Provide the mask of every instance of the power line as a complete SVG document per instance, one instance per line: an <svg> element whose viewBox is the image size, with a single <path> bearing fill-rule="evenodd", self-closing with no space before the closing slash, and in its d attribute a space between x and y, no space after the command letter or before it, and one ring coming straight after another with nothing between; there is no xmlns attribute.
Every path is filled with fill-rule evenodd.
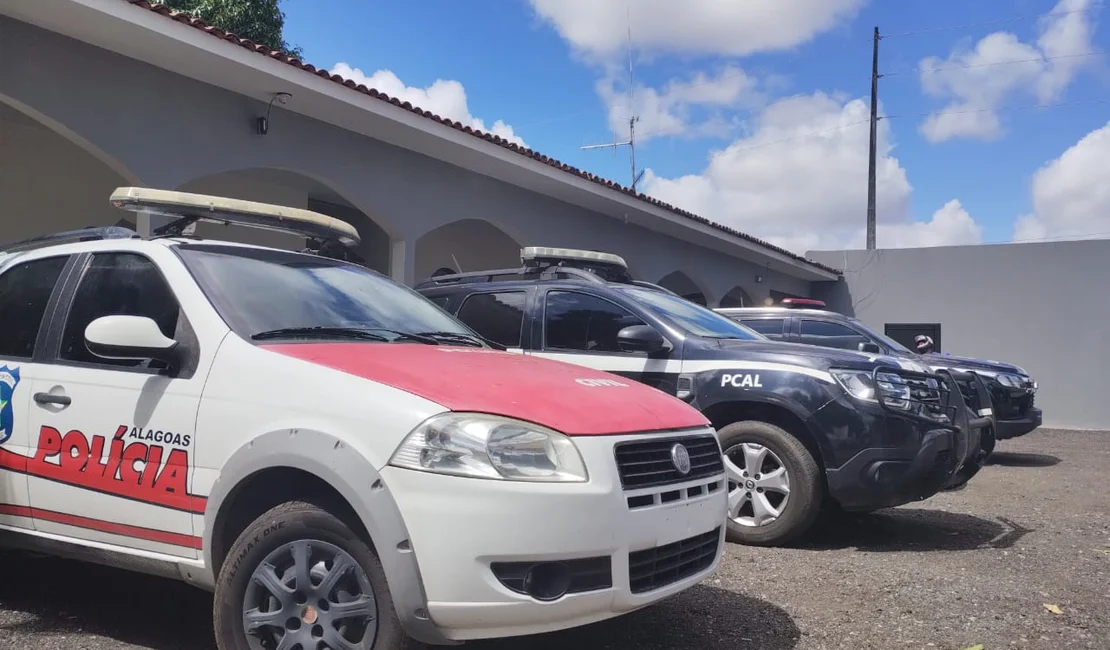
<svg viewBox="0 0 1110 650"><path fill-rule="evenodd" d="M948 31L990 25L1017 22L1034 18L1047 18L1089 12L1102 8L1101 2L1083 9L1044 13L1040 14L1028 14L1002 19L924 29L884 35L883 39L895 38L920 34Z"/></svg>
<svg viewBox="0 0 1110 650"><path fill-rule="evenodd" d="M908 69L891 72L883 73L882 77L887 77L912 73L934 73L948 71L990 67L1013 64L1039 62L1061 59L1097 56L1104 53L1100 51L1088 51L1079 53L1023 59L1018 59L979 64L972 64L956 66L947 66L938 68L918 69Z"/></svg>
<svg viewBox="0 0 1110 650"><path fill-rule="evenodd" d="M1047 104L1037 104L1014 106L1006 106L971 109L945 110L915 113L906 113L887 115L881 119L891 119L911 117L921 117L954 114L965 114L991 112L1002 112L1018 110L1031 110L1049 108L1056 108L1076 105L1099 104L1110 104L1110 98L1105 99L1084 100Z"/></svg>

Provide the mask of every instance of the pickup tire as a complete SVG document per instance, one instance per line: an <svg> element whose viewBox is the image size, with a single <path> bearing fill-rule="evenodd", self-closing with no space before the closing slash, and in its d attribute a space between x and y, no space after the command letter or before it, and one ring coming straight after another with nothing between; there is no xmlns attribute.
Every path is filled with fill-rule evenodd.
<svg viewBox="0 0 1110 650"><path fill-rule="evenodd" d="M812 528L821 512L824 498L824 482L817 462L802 442L781 427L760 421L741 421L723 427L718 434L725 457L730 504L726 524L728 542L758 546L779 546L796 540ZM763 504L781 507L780 515L772 521L755 526L756 517L767 512ZM788 483L788 495L782 500L782 487L767 478L780 477L779 468L783 469ZM760 467L750 467L748 457L763 460ZM735 504L742 504L737 514Z"/></svg>
<svg viewBox="0 0 1110 650"><path fill-rule="evenodd" d="M253 650L295 647L306 649L348 647L363 650L408 650L418 646L403 630L393 605L381 564L372 548L348 525L319 505L298 500L277 505L254 520L235 540L219 573L214 594L214 629L219 650ZM245 628L248 616L256 622L253 635ZM282 645L284 635L294 635Z"/></svg>

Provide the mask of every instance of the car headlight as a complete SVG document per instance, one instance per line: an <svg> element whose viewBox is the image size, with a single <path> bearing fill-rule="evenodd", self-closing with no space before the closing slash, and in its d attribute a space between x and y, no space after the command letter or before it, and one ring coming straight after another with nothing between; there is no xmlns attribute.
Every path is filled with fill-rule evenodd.
<svg viewBox="0 0 1110 650"><path fill-rule="evenodd" d="M584 482L589 479L585 464L574 442L566 435L535 424L504 417L475 413L445 413L428 419L413 430L396 450L390 461L391 465L414 470L484 479L542 482Z"/></svg>
<svg viewBox="0 0 1110 650"><path fill-rule="evenodd" d="M895 408L908 409L911 392L910 388L902 377L891 373L880 373L876 375L877 382L873 382L871 371L832 369L831 373L845 390L854 397L861 400L871 402L877 402L876 388L881 391L885 402Z"/></svg>
<svg viewBox="0 0 1110 650"><path fill-rule="evenodd" d="M1011 388L1022 388L1026 387L1026 379L1020 375L1008 373L1000 373L996 375L996 380L1004 386Z"/></svg>

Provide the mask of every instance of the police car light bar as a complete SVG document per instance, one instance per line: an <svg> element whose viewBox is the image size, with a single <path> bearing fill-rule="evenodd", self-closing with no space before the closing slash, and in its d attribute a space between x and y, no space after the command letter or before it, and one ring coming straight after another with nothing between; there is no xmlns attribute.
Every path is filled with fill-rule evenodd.
<svg viewBox="0 0 1110 650"><path fill-rule="evenodd" d="M137 187L119 187L111 194L110 201L114 207L137 212L146 212L178 218L187 221L205 221L227 225L237 225L292 234L314 239L335 240L346 246L356 246L360 241L359 232L351 225L338 219L308 210L224 197Z"/></svg>
<svg viewBox="0 0 1110 650"><path fill-rule="evenodd" d="M784 298L779 302L784 306L790 308L801 307L805 307L821 309L826 307L826 303L824 301L816 299L796 298Z"/></svg>
<svg viewBox="0 0 1110 650"><path fill-rule="evenodd" d="M521 249L521 260L525 263L542 259L555 259L585 261L615 265L628 269L624 259L614 254L592 251L562 248L532 246Z"/></svg>

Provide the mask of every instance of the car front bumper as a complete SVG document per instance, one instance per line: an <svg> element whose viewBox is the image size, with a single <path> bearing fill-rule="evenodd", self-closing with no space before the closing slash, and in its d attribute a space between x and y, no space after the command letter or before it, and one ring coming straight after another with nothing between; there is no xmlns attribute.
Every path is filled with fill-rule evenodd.
<svg viewBox="0 0 1110 650"><path fill-rule="evenodd" d="M574 438L591 474L587 483L547 484L464 478L389 467L381 475L397 502L409 532L411 548L420 567L429 618L446 639L458 641L542 633L596 622L639 609L696 585L716 569L723 550L727 495L724 473L654 488L625 491L616 472L614 445L625 440L642 440L646 436L600 436ZM569 579L570 591L548 602L539 591L555 579ZM524 585L529 568L531 592Z"/></svg>
<svg viewBox="0 0 1110 650"><path fill-rule="evenodd" d="M1028 410L1025 417L1014 419L995 419L995 437L1000 440L1009 439L1025 435L1042 426L1043 414L1041 409L1034 407Z"/></svg>
<svg viewBox="0 0 1110 650"><path fill-rule="evenodd" d="M871 510L896 506L928 498L942 490L960 465L959 436L964 434L946 429L930 429L922 432L921 445L915 450L909 451L903 448L871 448L862 450L840 467L826 471L830 494L843 510Z"/></svg>

